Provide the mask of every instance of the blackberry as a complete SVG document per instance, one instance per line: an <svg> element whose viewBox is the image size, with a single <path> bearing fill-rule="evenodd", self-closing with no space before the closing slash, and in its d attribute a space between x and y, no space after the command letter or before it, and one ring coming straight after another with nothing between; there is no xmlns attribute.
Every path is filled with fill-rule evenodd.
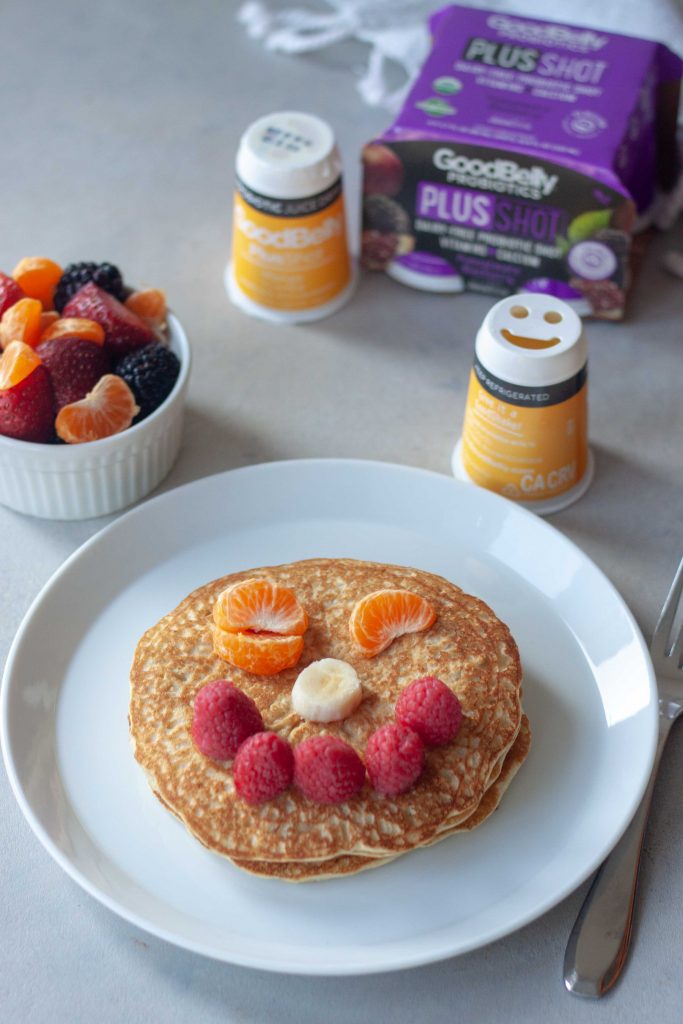
<svg viewBox="0 0 683 1024"><path fill-rule="evenodd" d="M65 269L56 287L54 294L54 306L60 314L64 307L78 290L86 284L92 281L99 287L123 302L127 294L120 271L111 263L80 262L69 264Z"/></svg>
<svg viewBox="0 0 683 1024"><path fill-rule="evenodd" d="M172 390L180 370L180 361L172 351L160 343L152 343L126 355L116 364L115 373L125 381L132 391L140 411L133 422L137 423L149 415L162 404Z"/></svg>

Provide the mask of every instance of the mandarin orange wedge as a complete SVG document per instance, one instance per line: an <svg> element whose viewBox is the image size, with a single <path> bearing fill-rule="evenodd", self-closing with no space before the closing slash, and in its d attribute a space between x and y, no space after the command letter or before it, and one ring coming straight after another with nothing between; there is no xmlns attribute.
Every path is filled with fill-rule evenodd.
<svg viewBox="0 0 683 1024"><path fill-rule="evenodd" d="M45 333L59 318L59 313L55 310L43 310L40 315L40 322L39 326L40 338L42 340Z"/></svg>
<svg viewBox="0 0 683 1024"><path fill-rule="evenodd" d="M136 314L154 329L161 327L166 321L167 310L166 295L162 289L150 288L134 292L125 299L125 306Z"/></svg>
<svg viewBox="0 0 683 1024"><path fill-rule="evenodd" d="M436 611L429 601L417 594L407 590L384 589L370 593L357 602L351 614L349 622L351 637L366 657L374 657L390 645L393 640L404 634L422 631L429 628L436 619Z"/></svg>
<svg viewBox="0 0 683 1024"><path fill-rule="evenodd" d="M105 337L104 327L94 321L83 318L69 317L56 319L48 325L41 335L40 342L60 338L69 338L76 337L93 342L104 347Z"/></svg>
<svg viewBox="0 0 683 1024"><path fill-rule="evenodd" d="M139 410L131 390L123 379L113 374L104 374L84 399L63 406L56 417L55 425L58 436L68 443L79 443L96 440L115 434L127 428Z"/></svg>
<svg viewBox="0 0 683 1024"><path fill-rule="evenodd" d="M54 289L62 276L63 270L57 263L45 257L23 257L12 272L12 277L20 286L27 296L39 300L44 308L48 310L53 308Z"/></svg>
<svg viewBox="0 0 683 1024"><path fill-rule="evenodd" d="M230 632L213 625L212 630L214 652L235 667L257 675L274 675L295 665L301 656L304 646L303 636L285 636L266 633Z"/></svg>
<svg viewBox="0 0 683 1024"><path fill-rule="evenodd" d="M222 629L231 632L255 631L302 636L308 626L308 616L299 603L293 591L266 578L250 578L234 584L222 592L216 600L213 611L214 622Z"/></svg>
<svg viewBox="0 0 683 1024"><path fill-rule="evenodd" d="M0 345L4 350L11 341L20 341L35 347L40 339L42 304L38 300L31 298L22 298L4 312L0 321Z"/></svg>
<svg viewBox="0 0 683 1024"><path fill-rule="evenodd" d="M6 390L16 385L30 374L37 366L41 365L42 361L34 349L30 346L20 341L10 342L0 358L0 390Z"/></svg>

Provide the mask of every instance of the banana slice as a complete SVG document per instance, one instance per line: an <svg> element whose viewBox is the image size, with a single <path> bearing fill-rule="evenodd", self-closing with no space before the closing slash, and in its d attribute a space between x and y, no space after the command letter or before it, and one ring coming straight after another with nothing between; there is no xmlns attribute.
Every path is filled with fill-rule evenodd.
<svg viewBox="0 0 683 1024"><path fill-rule="evenodd" d="M328 722L341 720L349 716L358 706L362 699L362 688L357 674L353 666L342 660L331 658L326 658L311 663L299 674L292 689L291 700L294 711L301 717L309 721Z"/></svg>

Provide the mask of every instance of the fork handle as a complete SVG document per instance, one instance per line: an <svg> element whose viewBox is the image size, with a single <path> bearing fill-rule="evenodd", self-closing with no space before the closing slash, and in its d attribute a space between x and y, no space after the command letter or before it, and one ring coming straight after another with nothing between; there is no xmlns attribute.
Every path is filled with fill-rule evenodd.
<svg viewBox="0 0 683 1024"><path fill-rule="evenodd" d="M639 867L645 831L659 763L673 720L660 714L659 723L659 736L652 773L643 798L629 826L599 870L581 908L569 938L564 961L564 978L567 989L575 995L597 999L606 993L618 979L626 959L631 936Z"/></svg>

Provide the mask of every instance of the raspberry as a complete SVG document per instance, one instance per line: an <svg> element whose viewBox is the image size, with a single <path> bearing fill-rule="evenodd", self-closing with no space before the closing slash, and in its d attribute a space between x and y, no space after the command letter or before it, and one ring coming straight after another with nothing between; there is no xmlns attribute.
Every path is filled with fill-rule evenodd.
<svg viewBox="0 0 683 1024"><path fill-rule="evenodd" d="M250 736L240 746L235 757L233 771L236 790L245 801L252 804L258 804L272 799L288 788L292 780L294 769L294 756L290 743L273 732L260 731Z"/></svg>
<svg viewBox="0 0 683 1024"><path fill-rule="evenodd" d="M344 741L336 737L325 734L311 737L297 746L294 751L294 782L308 799L325 804L339 804L349 799L358 793L364 784L365 768L362 761L354 749Z"/></svg>
<svg viewBox="0 0 683 1024"><path fill-rule="evenodd" d="M371 783L377 791L387 796L395 796L408 790L416 781L423 770L424 762L424 747L422 739L414 730L401 724L390 723L375 731L370 737L366 746L365 757L368 775Z"/></svg>
<svg viewBox="0 0 683 1024"><path fill-rule="evenodd" d="M56 338L42 342L37 346L36 350L49 374L55 398L55 411L59 411L63 406L83 399L94 387L98 380L110 370L109 358L103 347L92 341L74 337L72 338Z"/></svg>
<svg viewBox="0 0 683 1024"><path fill-rule="evenodd" d="M140 421L158 408L172 391L180 370L180 361L172 351L162 344L152 343L123 357L116 366L116 374L123 378L132 390L140 410L135 422Z"/></svg>
<svg viewBox="0 0 683 1024"><path fill-rule="evenodd" d="M443 682L435 677L422 677L409 684L400 695L395 706L395 715L397 722L415 731L427 745L443 745L451 741L459 731L462 721L462 710L459 700Z"/></svg>
<svg viewBox="0 0 683 1024"><path fill-rule="evenodd" d="M126 291L121 274L117 267L109 263L80 262L69 264L65 269L55 288L53 302L56 309L61 312L68 302L85 284L92 282L122 302L126 295Z"/></svg>
<svg viewBox="0 0 683 1024"><path fill-rule="evenodd" d="M256 705L245 693L226 680L219 679L203 685L197 694L194 702L194 714L191 731L193 739L200 752L206 756L218 760L228 760L234 757L241 744L251 735L263 730L263 721Z"/></svg>

